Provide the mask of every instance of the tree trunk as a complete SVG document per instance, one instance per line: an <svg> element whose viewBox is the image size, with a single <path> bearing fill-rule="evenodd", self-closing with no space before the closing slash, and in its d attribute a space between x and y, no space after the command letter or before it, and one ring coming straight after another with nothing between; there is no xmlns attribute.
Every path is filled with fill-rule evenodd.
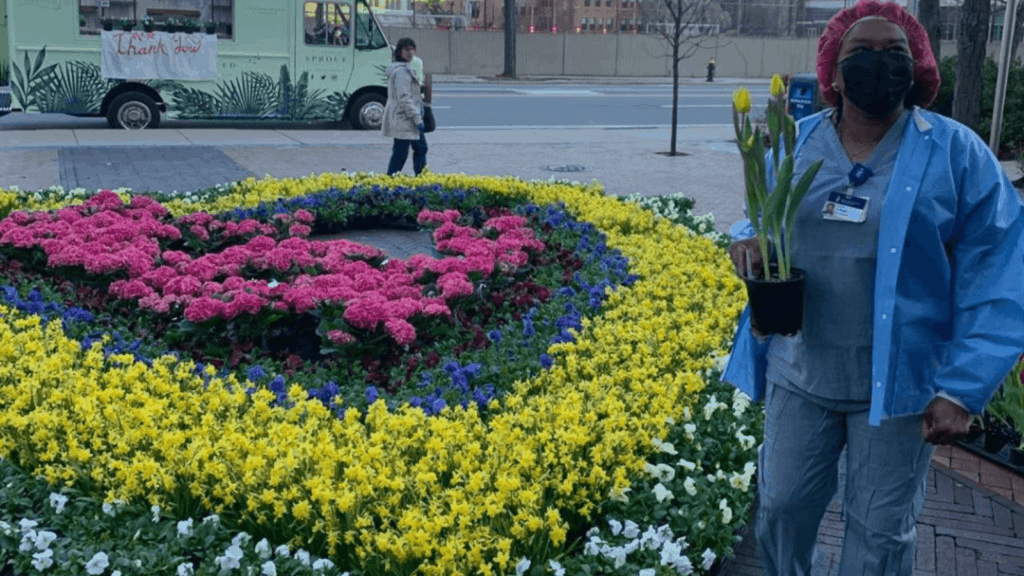
<svg viewBox="0 0 1024 576"><path fill-rule="evenodd" d="M952 111L952 118L976 130L980 122L980 111L982 92L982 69L984 65L990 14L990 0L964 0L961 10L957 34L957 62Z"/></svg>
<svg viewBox="0 0 1024 576"><path fill-rule="evenodd" d="M504 0L504 70L503 77L514 78L516 75L516 39L518 30L517 21L517 11L516 0Z"/></svg>
<svg viewBox="0 0 1024 576"><path fill-rule="evenodd" d="M675 23L674 32L672 39L673 96L672 118L670 150L669 155L674 157L676 153L678 114L679 61L680 35L682 9L682 0L677 0L677 13L674 18Z"/></svg>
<svg viewBox="0 0 1024 576"><path fill-rule="evenodd" d="M928 34L932 50L937 62L941 62L941 23L940 0L919 0L918 20L926 30Z"/></svg>
<svg viewBox="0 0 1024 576"><path fill-rule="evenodd" d="M1015 62L1017 55L1017 51L1022 41L1024 41L1024 1L1021 1L1018 6L1015 22L1010 61L1011 63Z"/></svg>

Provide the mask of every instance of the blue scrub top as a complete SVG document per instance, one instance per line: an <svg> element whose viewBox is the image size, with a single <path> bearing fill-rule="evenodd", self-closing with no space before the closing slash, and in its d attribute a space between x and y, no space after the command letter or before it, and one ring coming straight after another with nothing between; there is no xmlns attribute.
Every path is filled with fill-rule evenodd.
<svg viewBox="0 0 1024 576"><path fill-rule="evenodd" d="M851 188L848 176L854 166L843 147L832 119L823 119L808 136L799 157L809 159L826 159L798 211L792 246L792 265L807 272L804 329L794 336L773 335L767 353L766 380L813 399L864 403L866 408L871 399L871 366L873 301L877 242L882 203L896 160L910 113L909 109L897 119L864 163L874 174L860 186ZM868 198L866 222L858 223L823 219L822 209L833 191Z"/></svg>

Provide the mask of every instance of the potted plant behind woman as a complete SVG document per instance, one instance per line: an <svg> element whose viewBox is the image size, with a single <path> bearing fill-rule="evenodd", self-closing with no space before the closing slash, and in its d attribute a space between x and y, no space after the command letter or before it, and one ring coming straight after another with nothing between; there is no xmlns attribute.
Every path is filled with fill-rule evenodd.
<svg viewBox="0 0 1024 576"><path fill-rule="evenodd" d="M185 18L182 23L182 27L184 32L189 34L197 32L199 29L199 25L197 21L190 18Z"/></svg>
<svg viewBox="0 0 1024 576"><path fill-rule="evenodd" d="M204 26L206 34L215 34L216 32L216 23L214 22L205 22Z"/></svg>
<svg viewBox="0 0 1024 576"><path fill-rule="evenodd" d="M122 31L129 32L134 28L134 22L127 18L122 18L119 22L119 26Z"/></svg>
<svg viewBox="0 0 1024 576"><path fill-rule="evenodd" d="M751 326L760 333L790 335L803 329L805 271L791 266L792 240L797 210L824 161L820 159L807 169L795 186L792 182L795 162L796 122L785 110L784 86L781 76L775 74L772 79L767 113L769 132L772 144L772 168L777 181L773 192L768 191L765 150L759 128L753 128L749 114L751 108L750 95L746 88L741 88L733 94L733 119L737 142L744 164L747 214L759 242L764 266L764 278L754 278L752 270L748 269L745 279L751 313ZM786 153L780 164L780 141L784 144ZM770 260L770 250L775 256L774 262Z"/></svg>
<svg viewBox="0 0 1024 576"><path fill-rule="evenodd" d="M155 21L151 18L147 17L142 19L141 22L144 32L153 32L155 29Z"/></svg>
<svg viewBox="0 0 1024 576"><path fill-rule="evenodd" d="M178 19L173 17L167 19L164 23L164 28L166 32L170 33L174 33L178 32L180 27Z"/></svg>
<svg viewBox="0 0 1024 576"><path fill-rule="evenodd" d="M103 18L101 21L102 29L105 31L112 31L114 27L114 20L111 18Z"/></svg>

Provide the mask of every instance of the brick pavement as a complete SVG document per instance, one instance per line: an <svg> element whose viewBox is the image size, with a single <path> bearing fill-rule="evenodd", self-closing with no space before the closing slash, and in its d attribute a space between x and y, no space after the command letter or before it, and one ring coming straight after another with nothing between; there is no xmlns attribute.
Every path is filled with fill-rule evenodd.
<svg viewBox="0 0 1024 576"><path fill-rule="evenodd" d="M1014 501L1013 496L1020 496L1024 485L1024 478L979 458L960 447L939 447L929 472L927 499L917 524L918 540L913 576L1024 576L1024 506ZM821 524L811 576L839 576L839 563L845 527L842 517L842 501L845 472L841 457L839 489ZM761 576L753 531L751 523L745 531L736 556L724 566L721 576ZM961 471L951 468L946 462L960 462ZM993 489L1007 485L1000 494Z"/></svg>
<svg viewBox="0 0 1024 576"><path fill-rule="evenodd" d="M66 147L58 150L58 160L60 185L67 189L80 187L88 189L127 187L137 191L193 191L247 178L254 175L251 171L240 166L218 148L210 146L148 146L144 147Z"/></svg>

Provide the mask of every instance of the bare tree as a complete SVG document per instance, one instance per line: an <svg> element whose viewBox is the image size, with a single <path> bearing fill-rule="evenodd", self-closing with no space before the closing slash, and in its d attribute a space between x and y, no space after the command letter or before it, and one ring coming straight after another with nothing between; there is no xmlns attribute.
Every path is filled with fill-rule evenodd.
<svg viewBox="0 0 1024 576"><path fill-rule="evenodd" d="M982 70L985 60L991 4L991 0L965 0L961 6L957 34L957 51L956 74L952 111L952 118L974 129L979 125L982 90Z"/></svg>
<svg viewBox="0 0 1024 576"><path fill-rule="evenodd" d="M940 0L920 0L918 8L918 20L927 31L933 53L937 61L941 61L941 22Z"/></svg>
<svg viewBox="0 0 1024 576"><path fill-rule="evenodd" d="M711 42L716 39L715 31L723 17L730 17L717 2L709 0L661 0L665 9L666 19L657 23L671 50L671 57L673 84L673 96L671 138L669 156L677 156L677 137L679 86L679 66L681 62L693 56L698 50L716 47Z"/></svg>
<svg viewBox="0 0 1024 576"><path fill-rule="evenodd" d="M504 66L503 77L512 78L516 78L516 39L518 31L517 14L517 0L504 0Z"/></svg>

